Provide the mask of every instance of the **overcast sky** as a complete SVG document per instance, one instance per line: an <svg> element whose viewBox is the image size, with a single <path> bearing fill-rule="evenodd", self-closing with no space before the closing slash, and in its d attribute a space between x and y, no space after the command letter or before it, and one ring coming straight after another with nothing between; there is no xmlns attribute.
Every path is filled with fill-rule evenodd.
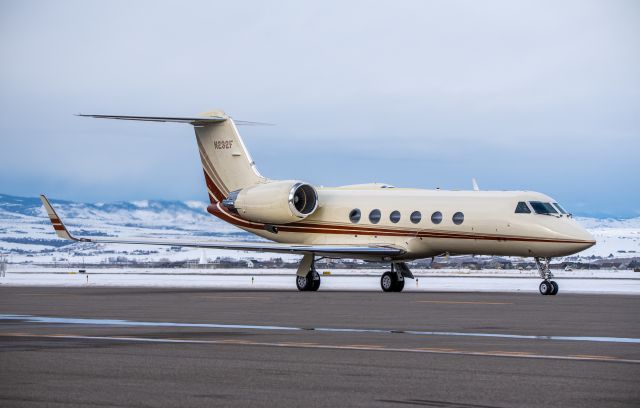
<svg viewBox="0 0 640 408"><path fill-rule="evenodd" d="M482 189L522 189L546 192L580 215L640 216L640 1L406 1L220 2L208 1L40 2L0 0L0 193L33 196L46 191L51 197L85 201L150 199L207 199L192 128L188 125L121 122L73 117L74 113L189 115L220 107L236 119L271 122L278 126L239 128L261 172L268 177L300 179L323 186L378 181L406 187L469 189L474 176Z"/></svg>

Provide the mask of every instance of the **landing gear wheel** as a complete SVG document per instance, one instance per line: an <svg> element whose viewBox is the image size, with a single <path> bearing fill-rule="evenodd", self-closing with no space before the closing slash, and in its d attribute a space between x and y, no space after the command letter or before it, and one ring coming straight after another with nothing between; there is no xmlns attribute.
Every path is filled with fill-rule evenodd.
<svg viewBox="0 0 640 408"><path fill-rule="evenodd" d="M540 293L543 295L556 295L558 292L558 284L552 280L553 275L550 269L550 264L551 258L546 258L534 257L537 266L539 275L543 280L539 287Z"/></svg>
<svg viewBox="0 0 640 408"><path fill-rule="evenodd" d="M400 292L403 290L405 282L404 278L403 280L396 280L395 285L394 291L396 292Z"/></svg>
<svg viewBox="0 0 640 408"><path fill-rule="evenodd" d="M382 274L381 281L381 287L384 292L401 292L404 287L404 279L399 280L396 272L388 271Z"/></svg>
<svg viewBox="0 0 640 408"><path fill-rule="evenodd" d="M320 286L320 275L315 271L311 271L305 276L296 276L296 285L299 291L317 291Z"/></svg>
<svg viewBox="0 0 640 408"><path fill-rule="evenodd" d="M311 290L313 284L313 280L311 278L310 274L305 275L307 276L296 276L296 285L299 291L307 291Z"/></svg>
<svg viewBox="0 0 640 408"><path fill-rule="evenodd" d="M394 291L396 278L394 277L395 273L389 272L384 272L381 278L381 287L384 292L390 292Z"/></svg>
<svg viewBox="0 0 640 408"><path fill-rule="evenodd" d="M311 272L313 273L312 285L310 290L312 291L316 291L319 289L321 282L319 273L315 271Z"/></svg>
<svg viewBox="0 0 640 408"><path fill-rule="evenodd" d="M550 295L553 290L553 286L550 282L545 280L546 281L542 281L539 286L539 290L542 295Z"/></svg>

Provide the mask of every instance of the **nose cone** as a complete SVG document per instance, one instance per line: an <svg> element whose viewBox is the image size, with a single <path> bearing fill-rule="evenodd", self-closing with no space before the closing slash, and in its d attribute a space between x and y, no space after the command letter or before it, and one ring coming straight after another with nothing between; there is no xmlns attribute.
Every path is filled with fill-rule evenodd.
<svg viewBox="0 0 640 408"><path fill-rule="evenodd" d="M583 227L574 221L569 229L566 234L568 239L574 241L574 247L576 252L582 251L587 249L595 245L596 241L594 237Z"/></svg>

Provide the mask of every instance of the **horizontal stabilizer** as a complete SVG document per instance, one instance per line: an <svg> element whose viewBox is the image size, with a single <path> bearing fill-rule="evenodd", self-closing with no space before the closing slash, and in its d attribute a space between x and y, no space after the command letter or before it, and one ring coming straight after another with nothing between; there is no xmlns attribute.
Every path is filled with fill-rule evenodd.
<svg viewBox="0 0 640 408"><path fill-rule="evenodd" d="M128 120L138 121L159 122L190 123L188 124L203 124L223 122L228 118L222 117L163 117L141 116L113 115L101 115L83 114L79 114L76 116L107 119Z"/></svg>
<svg viewBox="0 0 640 408"><path fill-rule="evenodd" d="M229 118L222 116L207 116L185 117L138 116L120 115L107 115L85 114L78 114L75 116L106 119L127 120L135 121L158 122L185 123L196 125L203 125L223 122ZM234 120L235 125L262 126L273 126L273 124L269 123L249 121Z"/></svg>

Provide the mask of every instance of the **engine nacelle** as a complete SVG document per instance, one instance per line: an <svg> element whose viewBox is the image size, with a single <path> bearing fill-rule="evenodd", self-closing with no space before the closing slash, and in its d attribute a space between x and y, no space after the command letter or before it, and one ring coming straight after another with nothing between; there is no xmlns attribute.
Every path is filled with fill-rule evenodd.
<svg viewBox="0 0 640 408"><path fill-rule="evenodd" d="M221 202L224 206L236 212L243 218L250 221L268 224L285 224L301 220L314 213L318 205L318 196L314 187L304 182L287 180L270 182L249 187L229 193L229 197Z"/></svg>

